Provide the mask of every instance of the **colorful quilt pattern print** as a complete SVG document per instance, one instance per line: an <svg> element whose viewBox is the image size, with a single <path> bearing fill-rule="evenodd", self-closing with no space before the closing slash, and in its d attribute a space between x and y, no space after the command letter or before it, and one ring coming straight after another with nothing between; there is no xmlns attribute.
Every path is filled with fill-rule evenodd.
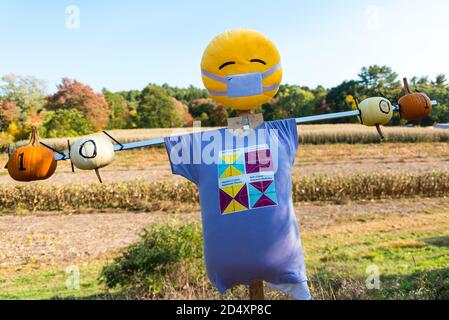
<svg viewBox="0 0 449 320"><path fill-rule="evenodd" d="M219 157L218 171L220 202L220 211L224 215L247 210L278 205L274 177L274 168L270 150L267 145L263 145L245 149L241 149L221 151Z"/></svg>

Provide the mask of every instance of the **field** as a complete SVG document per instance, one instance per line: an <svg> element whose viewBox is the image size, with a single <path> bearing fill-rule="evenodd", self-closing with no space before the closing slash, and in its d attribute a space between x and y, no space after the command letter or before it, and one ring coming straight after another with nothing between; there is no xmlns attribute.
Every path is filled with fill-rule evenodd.
<svg viewBox="0 0 449 320"><path fill-rule="evenodd" d="M295 205L303 241L312 291L315 299L449 299L449 158L448 131L432 129L386 128L387 142L377 143L375 130L350 126L314 126L300 127L302 143L293 172ZM221 298L210 285L204 272L201 253L200 230L194 228L191 245L196 255L178 256L173 263L148 275L152 282L144 291L135 283L131 286L107 286L109 278L100 277L104 266L109 266L133 243L139 242L145 227L149 232L148 238L161 226L168 226L174 246L178 245L177 233L181 239L184 225L198 226L200 217L195 188L178 177L172 176L164 148L151 149L118 153L116 162L101 171L106 185L99 187L94 173L78 171L72 175L69 162L60 162L57 173L47 182L30 184L14 183L3 170L0 175L0 298L11 299L82 299L127 298L174 299ZM163 130L140 130L128 132L114 132L120 141L127 142L170 134ZM73 290L65 285L71 274L66 267L75 267L79 272L80 287ZM379 289L368 289L365 282L371 270L379 270L380 284ZM245 288L236 288L224 298L248 298ZM277 299L286 297L268 289L268 298ZM1 155L0 163L6 163L7 155ZM63 140L50 142L62 147Z"/></svg>

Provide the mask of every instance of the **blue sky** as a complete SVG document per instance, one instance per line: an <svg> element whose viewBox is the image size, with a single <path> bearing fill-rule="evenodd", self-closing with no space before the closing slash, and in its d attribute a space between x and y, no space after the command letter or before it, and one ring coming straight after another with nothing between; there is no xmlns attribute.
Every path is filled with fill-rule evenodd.
<svg viewBox="0 0 449 320"><path fill-rule="evenodd" d="M327 87L335 86L344 80L355 78L361 67L371 64L388 64L402 76L449 74L449 1L441 0L359 0L275 1L229 0L225 1L199 0L181 1L169 0L151 1L85 0L59 1L0 0L0 75L11 73L35 76L48 82L48 91L52 92L63 76L74 78L99 90L105 87L113 91L142 88L150 82L159 84L166 83L179 86L195 85L202 86L199 65L203 50L214 36L226 30L240 27L255 29L265 34L276 43L281 54L284 68L284 83L314 86L321 84ZM79 29L70 29L65 26L68 15L65 10L70 4L79 7Z"/></svg>

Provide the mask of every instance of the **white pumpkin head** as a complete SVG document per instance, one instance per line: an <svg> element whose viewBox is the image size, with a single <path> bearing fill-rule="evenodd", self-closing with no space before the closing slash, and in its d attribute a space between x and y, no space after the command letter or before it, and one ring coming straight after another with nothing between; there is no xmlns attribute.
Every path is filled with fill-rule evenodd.
<svg viewBox="0 0 449 320"><path fill-rule="evenodd" d="M96 136L79 139L71 146L70 157L75 167L82 170L95 170L107 166L115 160L114 148L112 143L108 138L100 136Z"/></svg>
<svg viewBox="0 0 449 320"><path fill-rule="evenodd" d="M357 106L361 114L359 118L362 124L369 126L384 125L390 122L392 118L393 114L393 110L391 102L385 98L381 97L373 97L364 100Z"/></svg>

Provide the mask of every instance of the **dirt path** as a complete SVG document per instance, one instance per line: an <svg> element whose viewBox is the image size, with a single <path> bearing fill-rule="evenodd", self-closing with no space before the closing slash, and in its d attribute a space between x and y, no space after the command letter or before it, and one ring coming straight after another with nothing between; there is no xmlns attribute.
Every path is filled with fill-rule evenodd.
<svg viewBox="0 0 449 320"><path fill-rule="evenodd" d="M136 240L144 227L154 222L168 222L176 216L159 213L143 214L137 213L121 212L116 213L81 214L75 215L47 215L21 216L0 216L0 266L19 265L34 263L43 263L78 261L83 261L100 257L113 252L128 245ZM177 221L189 220L194 215L186 214Z"/></svg>
<svg viewBox="0 0 449 320"><path fill-rule="evenodd" d="M150 213L106 212L72 215L43 214L30 216L0 216L0 267L47 264L78 262L88 261L101 257L110 255L134 242L143 228L150 224L158 222L182 222L198 220L200 215L196 212L179 215L169 214L160 212ZM413 220L417 215L447 212L449 205L449 199L437 198L435 199L423 199L401 200L374 202L360 202L341 205L329 204L299 204L296 209L302 232L318 232L327 228L344 224L353 225L362 225L368 221L378 220L382 221L391 217L408 219Z"/></svg>

